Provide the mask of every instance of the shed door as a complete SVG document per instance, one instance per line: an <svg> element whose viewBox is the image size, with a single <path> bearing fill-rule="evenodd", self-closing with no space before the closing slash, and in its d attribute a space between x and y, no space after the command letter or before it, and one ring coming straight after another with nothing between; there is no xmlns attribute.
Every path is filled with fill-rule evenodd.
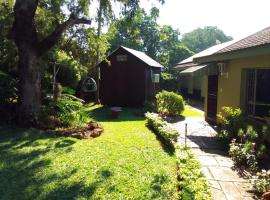
<svg viewBox="0 0 270 200"><path fill-rule="evenodd" d="M212 121L214 122L216 121L217 109L217 101L218 83L218 76L216 75L210 75L212 76L208 76L208 94L207 111L207 115L208 121Z"/></svg>

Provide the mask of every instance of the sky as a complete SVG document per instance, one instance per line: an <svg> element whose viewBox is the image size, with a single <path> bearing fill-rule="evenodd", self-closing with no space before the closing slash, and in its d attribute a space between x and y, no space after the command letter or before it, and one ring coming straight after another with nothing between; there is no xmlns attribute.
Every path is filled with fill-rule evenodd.
<svg viewBox="0 0 270 200"><path fill-rule="evenodd" d="M162 5L155 0L141 0L141 6L147 10L154 6L158 7L160 11L159 24L163 25L165 24L170 25L174 28L179 29L182 34L193 30L199 27L210 26L215 26L224 31L225 34L231 36L235 39L239 39L261 30L269 26L270 26L270 0L165 0L165 4Z"/></svg>

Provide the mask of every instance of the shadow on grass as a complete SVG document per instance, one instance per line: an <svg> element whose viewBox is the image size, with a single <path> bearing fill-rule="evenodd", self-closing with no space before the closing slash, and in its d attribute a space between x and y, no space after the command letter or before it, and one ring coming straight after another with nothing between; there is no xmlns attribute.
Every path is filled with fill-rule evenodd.
<svg viewBox="0 0 270 200"><path fill-rule="evenodd" d="M163 174L160 175L156 175L154 176L152 181L150 187L152 190L152 199L167 199L171 198L169 197L167 192L163 190L163 185L168 183L169 179L167 178L169 177Z"/></svg>
<svg viewBox="0 0 270 200"><path fill-rule="evenodd" d="M98 171L96 179L97 180L91 183L92 184L87 185L82 181L73 183L68 185L67 186L63 185L60 187L59 187L48 194L45 199L67 199L86 198L91 198L94 194L97 188L104 182L112 176L112 172L110 170L106 169L101 169L103 170Z"/></svg>
<svg viewBox="0 0 270 200"><path fill-rule="evenodd" d="M132 121L143 121L144 119L144 117L133 114L138 109L132 108L123 108L123 109L120 113L119 117L116 119L112 118L112 114L110 108L105 106L101 107L95 108L90 111L89 112L89 116L93 119L99 122L113 122Z"/></svg>
<svg viewBox="0 0 270 200"><path fill-rule="evenodd" d="M165 139L162 137L156 134L156 137L158 141L159 141L162 148L164 152L166 152L168 155L173 156L175 152L175 150L174 145L170 142L169 142Z"/></svg>
<svg viewBox="0 0 270 200"><path fill-rule="evenodd" d="M33 129L20 129L0 127L0 189L1 199L66 199L89 198L93 195L100 184L101 184L112 176L112 172L106 169L102 169L98 172L94 182L87 185L83 179L78 182L72 182L68 180L73 176L77 176L77 169L71 166L67 168L59 174L59 171L53 169L52 161L57 158L57 155L61 156L68 150L72 149L72 145L76 143L76 140L70 140L66 138L61 138Z"/></svg>

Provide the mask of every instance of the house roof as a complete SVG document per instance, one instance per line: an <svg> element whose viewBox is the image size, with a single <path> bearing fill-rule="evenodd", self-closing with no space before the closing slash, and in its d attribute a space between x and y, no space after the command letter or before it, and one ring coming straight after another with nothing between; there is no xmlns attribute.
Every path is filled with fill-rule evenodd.
<svg viewBox="0 0 270 200"><path fill-rule="evenodd" d="M163 66L159 63L147 55L143 52L139 51L129 48L122 46L118 47L121 48L123 48L124 49L130 53L144 62L148 65L152 67L157 67L162 68L165 66Z"/></svg>
<svg viewBox="0 0 270 200"><path fill-rule="evenodd" d="M264 55L269 54L270 50L270 27L268 27L264 29L244 38L236 41L229 45L219 50L213 54L196 57L193 60L193 62L198 63L204 63L217 61L221 61L240 58L249 57L249 56Z"/></svg>
<svg viewBox="0 0 270 200"><path fill-rule="evenodd" d="M196 66L197 65L193 63L193 59L199 57L207 56L211 55L228 46L235 42L236 41L229 41L224 43L215 45L200 52L190 57L179 62L178 64L174 67L178 69L181 68Z"/></svg>
<svg viewBox="0 0 270 200"><path fill-rule="evenodd" d="M248 48L262 45L266 44L270 44L270 26L266 28L253 34L238 41L222 49L215 53L216 54L217 54L234 51Z"/></svg>

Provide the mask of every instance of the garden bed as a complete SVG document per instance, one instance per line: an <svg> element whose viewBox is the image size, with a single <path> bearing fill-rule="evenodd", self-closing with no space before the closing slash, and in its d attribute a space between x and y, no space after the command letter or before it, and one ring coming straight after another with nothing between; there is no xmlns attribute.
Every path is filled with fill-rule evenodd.
<svg viewBox="0 0 270 200"><path fill-rule="evenodd" d="M52 130L48 132L57 136L73 137L79 139L86 139L95 138L99 136L104 132L103 127L99 124L94 122L90 122L87 127L71 128L62 129L58 130Z"/></svg>

